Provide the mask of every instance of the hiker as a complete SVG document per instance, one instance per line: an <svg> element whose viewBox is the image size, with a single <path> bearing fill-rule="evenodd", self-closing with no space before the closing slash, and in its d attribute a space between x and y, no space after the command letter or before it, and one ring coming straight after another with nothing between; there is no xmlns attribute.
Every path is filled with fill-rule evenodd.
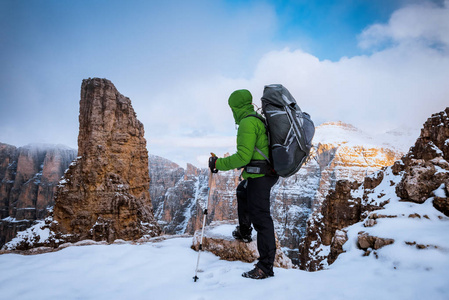
<svg viewBox="0 0 449 300"><path fill-rule="evenodd" d="M272 186L278 181L278 176L270 173L271 169L265 158L269 156L269 147L265 124L258 117L250 116L256 114L252 102L252 94L247 90L237 90L230 95L228 103L233 113L235 122L238 126L237 139L237 152L229 157L221 158L212 155L209 160L209 166L212 172L225 171L243 167L242 176L244 180L240 182L236 190L238 207L238 214L239 224L233 232L234 238L247 242L251 242L252 224L257 233L257 244L260 257L253 270L243 273L243 277L255 279L262 279L274 276L273 267L276 249L274 227L270 211L270 193ZM254 168L248 168L253 165L260 171L257 175L253 173Z"/></svg>

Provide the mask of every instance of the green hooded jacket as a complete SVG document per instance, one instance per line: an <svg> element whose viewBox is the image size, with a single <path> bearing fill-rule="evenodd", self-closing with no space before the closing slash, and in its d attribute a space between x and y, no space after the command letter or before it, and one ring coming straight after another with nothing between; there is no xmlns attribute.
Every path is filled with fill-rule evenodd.
<svg viewBox="0 0 449 300"><path fill-rule="evenodd" d="M266 160L263 156L255 150L255 146L259 149L268 157L269 153L268 139L265 126L261 120L255 117L244 118L251 114L256 114L256 113L252 104L252 94L247 90L237 90L230 95L228 102L229 105L232 110L235 122L238 126L237 139L237 152L229 157L219 158L216 162L216 167L218 170L225 171L234 169L246 166L251 160ZM243 179L254 178L265 176L262 174L248 174L245 170L242 175Z"/></svg>

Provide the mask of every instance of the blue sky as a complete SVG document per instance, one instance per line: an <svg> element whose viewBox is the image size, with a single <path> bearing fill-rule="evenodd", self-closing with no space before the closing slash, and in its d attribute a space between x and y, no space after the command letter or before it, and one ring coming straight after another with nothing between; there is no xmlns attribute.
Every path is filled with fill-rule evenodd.
<svg viewBox="0 0 449 300"><path fill-rule="evenodd" d="M323 122L341 120L366 130L388 130L403 126L419 127L430 114L442 110L447 105L448 91L449 2L412 0L266 1L22 1L0 0L0 141L18 146L36 142L59 143L77 148L79 93L82 79L90 77L109 78L123 95L130 97L139 119L144 123L149 152L169 158L179 163L201 164L209 152L233 152L235 132L231 113L227 106L227 97L235 89L246 88L252 91L256 103L265 84L282 83L292 92L304 110L310 112L317 125ZM171 115L170 122L160 116Z"/></svg>

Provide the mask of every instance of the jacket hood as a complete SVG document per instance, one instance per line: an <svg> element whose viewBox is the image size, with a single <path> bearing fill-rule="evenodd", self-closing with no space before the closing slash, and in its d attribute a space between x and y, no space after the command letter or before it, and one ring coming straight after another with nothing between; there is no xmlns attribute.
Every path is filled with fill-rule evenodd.
<svg viewBox="0 0 449 300"><path fill-rule="evenodd" d="M252 97L251 93L247 90L243 89L244 90L237 90L232 93L229 98L228 103L233 113L234 118L236 124L239 124L242 119L248 115L254 113L254 108L252 104Z"/></svg>

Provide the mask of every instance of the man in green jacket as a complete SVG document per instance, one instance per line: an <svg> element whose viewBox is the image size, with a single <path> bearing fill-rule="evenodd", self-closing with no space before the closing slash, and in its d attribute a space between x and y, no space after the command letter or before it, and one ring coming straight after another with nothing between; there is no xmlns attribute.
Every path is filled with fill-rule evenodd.
<svg viewBox="0 0 449 300"><path fill-rule="evenodd" d="M251 242L252 223L257 233L257 244L260 257L258 262L253 270L243 273L243 277L258 279L263 279L274 275L273 270L276 249L274 227L270 212L270 194L272 186L277 182L279 176L269 173L270 169L266 159L269 154L269 147L265 124L257 117L248 115L256 115L252 102L252 94L247 90L237 90L230 95L228 103L233 113L235 122L238 126L237 141L237 152L229 157L219 158L212 156L209 160L209 166L212 172L225 171L245 167L242 174L243 180L237 188L237 194L239 225L233 233L234 237L245 242ZM253 168L247 166L257 166Z"/></svg>

